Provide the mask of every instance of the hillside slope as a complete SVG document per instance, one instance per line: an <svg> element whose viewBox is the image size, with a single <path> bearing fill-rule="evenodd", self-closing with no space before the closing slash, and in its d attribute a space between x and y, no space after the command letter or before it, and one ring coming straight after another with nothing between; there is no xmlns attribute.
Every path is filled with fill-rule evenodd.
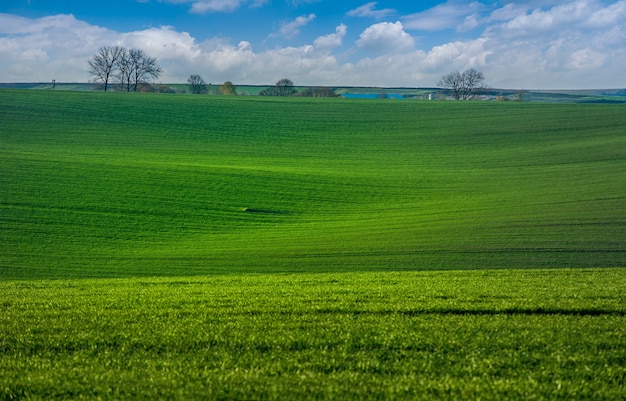
<svg viewBox="0 0 626 401"><path fill-rule="evenodd" d="M0 278L184 275L237 272L576 267L624 266L626 261L626 135L626 116L621 105L557 105L514 103L401 102L335 99L294 99L2 90L0 98Z"/></svg>

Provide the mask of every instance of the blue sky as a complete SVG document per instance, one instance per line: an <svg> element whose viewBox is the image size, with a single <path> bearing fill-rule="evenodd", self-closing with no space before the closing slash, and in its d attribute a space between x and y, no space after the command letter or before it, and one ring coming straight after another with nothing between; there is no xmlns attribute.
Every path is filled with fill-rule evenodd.
<svg viewBox="0 0 626 401"><path fill-rule="evenodd" d="M0 82L51 81L88 82L87 61L101 46L116 45L139 48L158 59L164 70L161 82L185 82L190 74L200 74L207 82L218 83L229 80L239 84L271 84L286 76L299 85L434 86L441 76L451 71L472 68L482 71L492 87L532 89L620 88L626 85L626 0L564 0L478 1L256 0L109 0L105 2L88 0L2 0L0 9Z"/></svg>

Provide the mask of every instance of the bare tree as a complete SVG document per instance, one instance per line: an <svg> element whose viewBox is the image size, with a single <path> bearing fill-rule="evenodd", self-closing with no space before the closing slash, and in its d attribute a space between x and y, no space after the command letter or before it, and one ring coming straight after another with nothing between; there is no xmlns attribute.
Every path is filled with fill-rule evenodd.
<svg viewBox="0 0 626 401"><path fill-rule="evenodd" d="M118 61L117 72L117 77L123 89L128 92L132 91L137 92L140 84L147 83L149 79L157 79L162 71L156 62L156 58L148 57L141 49L123 49L123 52Z"/></svg>
<svg viewBox="0 0 626 401"><path fill-rule="evenodd" d="M270 87L263 90L259 92L259 95L264 96L291 96L297 92L292 81L288 79L281 79L276 83L274 87Z"/></svg>
<svg viewBox="0 0 626 401"><path fill-rule="evenodd" d="M89 62L89 73L104 83L104 91L107 91L111 76L115 73L119 60L125 52L124 48L117 46L106 46L100 48L97 53Z"/></svg>
<svg viewBox="0 0 626 401"><path fill-rule="evenodd" d="M450 91L453 97L457 100L470 100L475 98L484 88L484 83L485 79L483 74L472 68L462 72L457 71L444 76L441 79L437 84L439 86Z"/></svg>
<svg viewBox="0 0 626 401"><path fill-rule="evenodd" d="M156 80L160 75L162 71L155 58L147 56L141 49L128 49L118 46L101 47L98 52L89 62L90 68L88 72L104 83L104 89L106 92L112 77L116 77L123 88L127 91L137 91L140 84L146 83L151 79Z"/></svg>
<svg viewBox="0 0 626 401"><path fill-rule="evenodd" d="M194 74L189 77L187 81L191 90L191 93L196 94L201 94L206 92L207 90L207 86L203 78L199 75Z"/></svg>
<svg viewBox="0 0 626 401"><path fill-rule="evenodd" d="M123 48L123 52L121 56L118 61L117 69L117 73L116 75L119 81L122 90L129 92L131 91L132 83L132 71L133 67L131 58L129 56L129 52L127 48Z"/></svg>
<svg viewBox="0 0 626 401"><path fill-rule="evenodd" d="M131 69L132 79L134 87L133 90L138 92L138 85L141 84L148 83L150 79L155 80L159 77L162 71L161 67L157 63L156 58L147 56L141 49L131 49L128 53L128 57L130 58L132 67Z"/></svg>
<svg viewBox="0 0 626 401"><path fill-rule="evenodd" d="M275 95L278 96L289 96L295 93L296 91L294 87L294 83L289 79L284 78L278 81L275 86Z"/></svg>

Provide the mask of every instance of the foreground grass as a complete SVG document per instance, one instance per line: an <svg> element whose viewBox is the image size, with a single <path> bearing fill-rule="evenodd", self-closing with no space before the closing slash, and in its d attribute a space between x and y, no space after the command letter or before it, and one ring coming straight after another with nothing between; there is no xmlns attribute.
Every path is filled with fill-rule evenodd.
<svg viewBox="0 0 626 401"><path fill-rule="evenodd" d="M115 279L0 282L0 393L4 399L377 399L623 399L626 373L626 276L622 269L584 270L556 270L544 270L236 275L204 277Z"/></svg>
<svg viewBox="0 0 626 401"><path fill-rule="evenodd" d="M561 105L470 102L354 101L339 99L281 99L28 91L1 91L0 108L0 277L9 279L150 276L280 271L322 271L578 267L618 267L626 265L626 188L623 175L626 170L626 114L622 105Z"/></svg>

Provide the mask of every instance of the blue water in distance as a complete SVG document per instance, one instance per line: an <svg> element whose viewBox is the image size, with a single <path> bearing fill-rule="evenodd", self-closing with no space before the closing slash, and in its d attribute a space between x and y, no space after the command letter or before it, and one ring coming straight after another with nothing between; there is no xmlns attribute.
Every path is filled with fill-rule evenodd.
<svg viewBox="0 0 626 401"><path fill-rule="evenodd" d="M352 99L375 99L379 98L394 99L400 99L400 100L404 99L404 96L400 94L388 94L366 93L354 93L356 94L349 93L341 95L345 98Z"/></svg>

